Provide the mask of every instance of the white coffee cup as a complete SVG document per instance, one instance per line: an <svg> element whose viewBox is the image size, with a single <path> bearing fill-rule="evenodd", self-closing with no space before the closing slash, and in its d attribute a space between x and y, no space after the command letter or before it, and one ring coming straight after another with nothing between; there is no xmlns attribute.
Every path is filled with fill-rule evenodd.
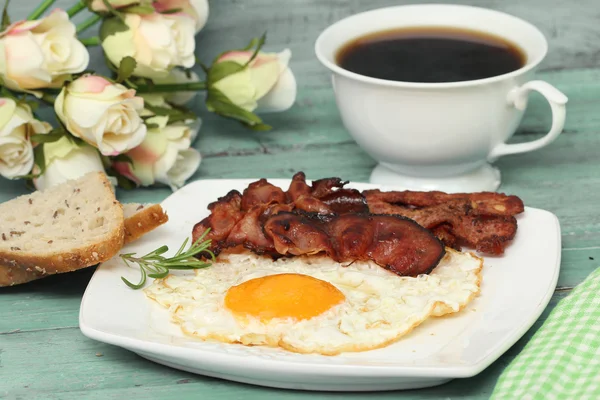
<svg viewBox="0 0 600 400"><path fill-rule="evenodd" d="M536 150L551 143L562 131L565 119L567 97L548 83L532 79L533 73L547 53L547 43L542 33L528 22L507 14L487 9L467 6L430 4L400 6L378 9L354 15L336 22L321 33L316 42L315 48L318 59L333 72L332 80L338 107L344 126L363 149L379 162L369 178L374 183L393 184L416 190L473 191L495 191L500 184L500 172L489 164L501 156ZM483 32L504 38L520 47L526 56L526 64L516 71L484 79L446 83L416 83L384 80L360 75L344 69L336 64L336 53L349 41L368 34L398 28L437 26L460 28ZM544 137L527 143L505 144L518 127L527 105L528 95L532 90L542 94L550 104L552 113L552 127Z"/></svg>

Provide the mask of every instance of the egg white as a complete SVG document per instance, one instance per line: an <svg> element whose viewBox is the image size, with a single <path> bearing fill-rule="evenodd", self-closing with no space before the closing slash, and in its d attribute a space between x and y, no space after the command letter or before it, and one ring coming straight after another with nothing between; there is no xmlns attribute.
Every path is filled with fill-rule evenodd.
<svg viewBox="0 0 600 400"><path fill-rule="evenodd" d="M169 275L166 279L158 280L144 290L147 296L170 310L174 322L180 326L184 333L202 339L249 345L264 345L283 348L296 352L330 355L353 351L362 351L382 347L397 340L431 316L438 316L459 311L480 291L482 260L470 254L458 252L448 249L447 254L431 274L414 277L400 277L370 262L356 262L346 266L325 257L301 257L283 258L276 261L251 254L233 254L225 257L208 268L197 271L195 276ZM229 288L251 279L282 273L293 273L307 275L331 283L345 295L345 301L308 320L279 319L263 322L256 318L237 318L224 304L224 298Z"/></svg>

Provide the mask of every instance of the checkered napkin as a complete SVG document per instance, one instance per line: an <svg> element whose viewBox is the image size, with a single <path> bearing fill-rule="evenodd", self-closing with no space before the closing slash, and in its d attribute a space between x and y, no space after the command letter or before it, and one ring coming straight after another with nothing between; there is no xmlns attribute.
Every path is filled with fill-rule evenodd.
<svg viewBox="0 0 600 400"><path fill-rule="evenodd" d="M500 376L491 398L495 400L514 399L549 399L562 399L593 400L600 399L600 267L593 272L565 298L561 300L540 329L534 335L522 351Z"/></svg>

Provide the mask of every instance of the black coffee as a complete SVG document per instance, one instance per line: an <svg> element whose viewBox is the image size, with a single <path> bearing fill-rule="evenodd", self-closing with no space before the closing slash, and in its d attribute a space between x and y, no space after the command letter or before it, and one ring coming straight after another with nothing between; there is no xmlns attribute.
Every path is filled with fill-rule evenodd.
<svg viewBox="0 0 600 400"><path fill-rule="evenodd" d="M518 46L502 38L478 31L437 27L420 27L390 30L367 35L351 41L342 47L336 55L336 63L345 69L358 74L381 79L396 81L428 83L453 82L475 80L501 75L521 68L526 63L526 56Z"/></svg>

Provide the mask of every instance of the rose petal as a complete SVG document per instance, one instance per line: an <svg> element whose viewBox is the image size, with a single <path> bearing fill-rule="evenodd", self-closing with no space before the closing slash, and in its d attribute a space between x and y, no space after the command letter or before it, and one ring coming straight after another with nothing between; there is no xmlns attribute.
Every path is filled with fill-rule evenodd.
<svg viewBox="0 0 600 400"><path fill-rule="evenodd" d="M294 104L297 94L297 84L294 75L290 69L286 69L276 84L265 96L258 100L258 106L256 112L263 113L284 111L288 109Z"/></svg>

